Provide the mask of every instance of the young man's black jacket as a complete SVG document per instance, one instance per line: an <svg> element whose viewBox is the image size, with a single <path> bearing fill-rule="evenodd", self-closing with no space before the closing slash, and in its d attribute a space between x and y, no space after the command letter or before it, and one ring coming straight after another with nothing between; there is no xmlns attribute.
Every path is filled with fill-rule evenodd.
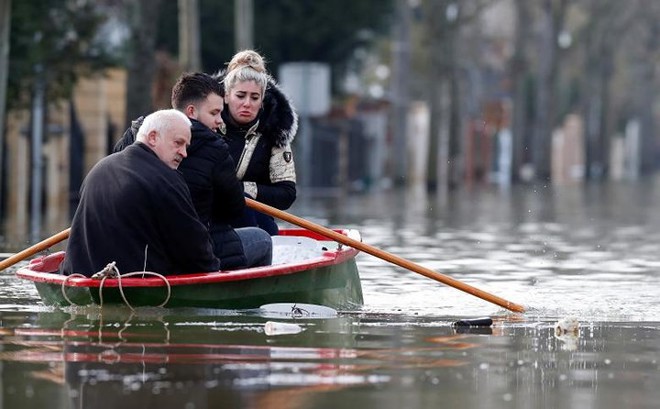
<svg viewBox="0 0 660 409"><path fill-rule="evenodd" d="M86 177L81 188L81 200L74 216L62 269L63 274L78 273L89 276L103 269L108 263L115 262L120 273L146 270L166 275L171 274L216 271L221 267L219 259L214 256L211 241L206 227L199 220L191 200L188 188L181 174L164 163L143 143L135 143L119 153L112 154L98 162Z"/></svg>
<svg viewBox="0 0 660 409"><path fill-rule="evenodd" d="M242 183L236 178L234 161L229 154L228 147L221 137L199 121L191 119L192 125L191 131L192 135L191 144L187 150L188 156L180 164L179 169L188 185L194 206L203 224L209 228L213 227L213 235L216 254L220 256L223 269L232 268L242 266L246 263L240 239L228 222L241 215L246 207L244 197ZM114 151L120 151L133 142L143 119L139 117L125 133L122 138L115 146Z"/></svg>

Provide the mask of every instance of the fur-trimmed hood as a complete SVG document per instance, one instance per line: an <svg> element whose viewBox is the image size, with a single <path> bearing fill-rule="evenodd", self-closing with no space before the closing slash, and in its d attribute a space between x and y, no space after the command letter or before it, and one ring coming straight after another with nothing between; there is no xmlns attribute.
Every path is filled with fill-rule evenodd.
<svg viewBox="0 0 660 409"><path fill-rule="evenodd" d="M263 103L263 110L259 115L259 124L257 130L264 137L270 139L275 146L282 147L292 142L296 134L298 127L298 116L290 100L284 93L276 81L271 78L268 82ZM226 75L226 70L221 70L212 76L219 81L224 90L224 85L223 81ZM223 116L228 113L228 109L224 109Z"/></svg>

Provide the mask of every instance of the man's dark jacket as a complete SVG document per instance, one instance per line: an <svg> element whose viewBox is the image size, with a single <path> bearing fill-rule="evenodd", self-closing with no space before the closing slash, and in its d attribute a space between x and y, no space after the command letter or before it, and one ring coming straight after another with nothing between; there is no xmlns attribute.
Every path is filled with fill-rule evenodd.
<svg viewBox="0 0 660 409"><path fill-rule="evenodd" d="M179 168L189 188L193 203L201 221L207 228L211 228L214 241L215 254L220 256L223 270L245 266L246 261L240 239L228 222L242 214L245 208L242 183L236 178L234 162L230 155L226 144L221 137L199 121L191 119L192 125L191 131L192 135L191 144L187 150L188 156L182 162ZM132 144L142 121L141 118L133 122L132 126L126 130L122 138L113 148L117 152Z"/></svg>
<svg viewBox="0 0 660 409"><path fill-rule="evenodd" d="M143 143L135 143L119 153L112 154L98 162L86 177L81 188L81 200L74 216L62 269L65 274L79 273L90 276L101 270L109 263L114 261L120 273L147 270L165 275L220 270L220 261L213 254L211 241L207 229L199 220L193 205L187 185L179 172L167 166Z"/></svg>

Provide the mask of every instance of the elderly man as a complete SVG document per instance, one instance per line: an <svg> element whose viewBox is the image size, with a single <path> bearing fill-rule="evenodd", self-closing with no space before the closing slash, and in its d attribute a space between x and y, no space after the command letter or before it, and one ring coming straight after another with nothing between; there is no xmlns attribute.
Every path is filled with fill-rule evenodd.
<svg viewBox="0 0 660 409"><path fill-rule="evenodd" d="M214 256L212 244L207 228L199 221L187 185L177 168L186 155L191 139L191 121L181 112L172 109L158 111L147 116L139 129L135 142L124 150L106 157L96 164L87 176L81 188L81 200L74 216L62 270L64 274L78 273L89 276L103 269L108 263L115 262L120 274L135 271L152 271L165 275L220 270L220 260Z"/></svg>

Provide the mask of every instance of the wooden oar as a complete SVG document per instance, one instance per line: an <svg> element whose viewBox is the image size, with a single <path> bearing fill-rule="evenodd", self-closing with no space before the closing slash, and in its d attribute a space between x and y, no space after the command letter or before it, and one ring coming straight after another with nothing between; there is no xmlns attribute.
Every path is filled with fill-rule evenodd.
<svg viewBox="0 0 660 409"><path fill-rule="evenodd" d="M68 238L70 232L70 228L67 229L60 232L30 247L25 249L18 253L0 262L0 271L5 269L25 259L50 247Z"/></svg>
<svg viewBox="0 0 660 409"><path fill-rule="evenodd" d="M440 273L424 267L405 259L359 241L350 238L344 235L327 228L291 214L261 203L246 197L246 203L250 208L304 228L317 233L338 242L349 246L389 262L427 277L448 285L514 312L525 312L525 307L511 302Z"/></svg>

